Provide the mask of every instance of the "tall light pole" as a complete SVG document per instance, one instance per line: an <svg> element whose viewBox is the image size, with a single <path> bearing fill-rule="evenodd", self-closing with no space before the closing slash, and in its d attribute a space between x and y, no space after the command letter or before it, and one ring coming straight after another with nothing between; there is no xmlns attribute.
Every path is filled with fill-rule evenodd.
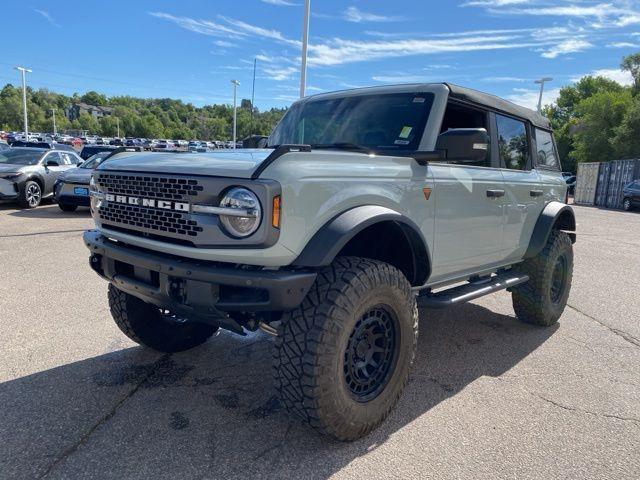
<svg viewBox="0 0 640 480"><path fill-rule="evenodd" d="M23 99L24 124L25 140L28 140L28 121L27 112L26 89L26 81L25 74L33 71L22 66L16 66L15 69L21 72L22 81Z"/></svg>
<svg viewBox="0 0 640 480"><path fill-rule="evenodd" d="M545 77L534 81L536 82L535 83L540 85L540 91L538 105L537 109L539 113L540 111L541 113L542 103L542 99L544 91L544 86L546 82L550 82L554 79L550 77Z"/></svg>
<svg viewBox="0 0 640 480"><path fill-rule="evenodd" d="M309 30L310 14L310 0L305 0L305 7L303 23L302 53L302 59L300 81L300 98L305 97L306 83L307 57L308 45Z"/></svg>
<svg viewBox="0 0 640 480"><path fill-rule="evenodd" d="M53 119L53 132L54 136L57 135L56 120L55 115L56 109L54 108L52 109Z"/></svg>
<svg viewBox="0 0 640 480"><path fill-rule="evenodd" d="M237 88L241 83L237 80L232 80L231 82L233 85L233 147L231 148L236 149L237 127Z"/></svg>
<svg viewBox="0 0 640 480"><path fill-rule="evenodd" d="M117 138L120 138L119 120L119 119L120 118L116 117L117 129Z"/></svg>

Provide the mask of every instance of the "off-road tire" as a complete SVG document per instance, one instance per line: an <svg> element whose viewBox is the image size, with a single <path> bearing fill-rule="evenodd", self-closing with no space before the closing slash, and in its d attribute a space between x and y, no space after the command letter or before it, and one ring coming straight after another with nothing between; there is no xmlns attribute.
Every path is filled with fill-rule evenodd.
<svg viewBox="0 0 640 480"><path fill-rule="evenodd" d="M165 314L158 308L120 290L109 284L108 295L110 310L115 323L126 336L137 343L157 351L168 353L178 352L190 349L203 343L207 340L217 331L217 327L200 323L188 322L179 322Z"/></svg>
<svg viewBox="0 0 640 480"><path fill-rule="evenodd" d="M68 204L59 202L58 205L61 210L65 212L72 212L76 211L78 207L75 205Z"/></svg>
<svg viewBox="0 0 640 480"><path fill-rule="evenodd" d="M573 267L573 252L571 239L568 234L553 229L544 248L536 257L526 260L517 267L518 271L529 276L529 281L513 288L512 295L513 308L518 319L526 323L543 326L549 326L555 324L562 314L566 305L571 287ZM558 274L555 270L560 261L563 274L560 281L561 290L554 293L554 275Z"/></svg>
<svg viewBox="0 0 640 480"><path fill-rule="evenodd" d="M39 183L31 180L25 183L19 193L18 203L24 208L35 208L41 204L43 194L42 189ZM37 190L37 200L33 201L31 199Z"/></svg>
<svg viewBox="0 0 640 480"><path fill-rule="evenodd" d="M396 268L386 263L357 257L341 257L320 272L314 285L299 308L285 315L279 327L274 356L274 376L279 397L285 408L322 433L344 441L351 441L367 435L382 423L396 405L404 389L415 354L418 335L418 314L415 297L405 276ZM353 343L353 335L371 310L382 309L394 318L394 360L390 362L384 382L380 382L380 391L373 393L374 397L366 400L358 399L347 383L348 373L347 351Z"/></svg>

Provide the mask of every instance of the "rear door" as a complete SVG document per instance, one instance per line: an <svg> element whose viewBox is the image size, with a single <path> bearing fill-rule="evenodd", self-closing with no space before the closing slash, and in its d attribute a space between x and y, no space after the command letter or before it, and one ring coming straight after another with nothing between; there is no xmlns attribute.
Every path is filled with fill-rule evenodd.
<svg viewBox="0 0 640 480"><path fill-rule="evenodd" d="M495 113L493 116L495 128L495 139L503 180L503 187L506 193L505 200L505 211L504 232L502 240L502 260L505 262L521 260L528 246L536 222L545 205L544 192L539 174L533 167L531 129L528 124L521 120L516 118Z"/></svg>

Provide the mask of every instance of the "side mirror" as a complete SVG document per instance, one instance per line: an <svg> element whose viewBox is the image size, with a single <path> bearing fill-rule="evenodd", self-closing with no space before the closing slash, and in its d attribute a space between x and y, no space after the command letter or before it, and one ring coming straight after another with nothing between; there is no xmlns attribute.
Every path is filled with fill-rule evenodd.
<svg viewBox="0 0 640 480"><path fill-rule="evenodd" d="M52 167L59 166L59 163L53 160L47 160L46 162L46 166L48 167Z"/></svg>
<svg viewBox="0 0 640 480"><path fill-rule="evenodd" d="M460 128L458 129L451 129L439 135L436 145L436 150L444 152L447 161L465 163L478 163L486 160L489 148L489 136L485 128Z"/></svg>

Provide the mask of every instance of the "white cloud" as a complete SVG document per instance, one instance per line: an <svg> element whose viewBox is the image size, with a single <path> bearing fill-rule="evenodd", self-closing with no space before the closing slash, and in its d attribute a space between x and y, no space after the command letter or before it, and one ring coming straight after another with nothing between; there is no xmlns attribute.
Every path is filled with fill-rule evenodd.
<svg viewBox="0 0 640 480"><path fill-rule="evenodd" d="M578 39L568 39L561 42L542 52L542 57L550 59L558 58L558 56L573 53L580 52L593 47L593 44L583 39L576 38Z"/></svg>
<svg viewBox="0 0 640 480"><path fill-rule="evenodd" d="M640 45L629 42L613 42L606 45L609 48L640 48Z"/></svg>
<svg viewBox="0 0 640 480"><path fill-rule="evenodd" d="M45 19L53 26L58 27L56 28L61 28L61 25L57 23L51 15L47 11L34 8L32 8L32 10L40 15Z"/></svg>
<svg viewBox="0 0 640 480"><path fill-rule="evenodd" d="M237 47L237 44L228 41L220 40L216 40L218 41L214 41L213 44L220 47L227 48Z"/></svg>
<svg viewBox="0 0 640 480"><path fill-rule="evenodd" d="M154 17L172 22L181 27L190 31L201 34L211 36L235 38L240 38L246 36L246 33L233 29L225 25L208 20L199 20L187 17L176 16L162 12L149 12L149 15Z"/></svg>
<svg viewBox="0 0 640 480"><path fill-rule="evenodd" d="M530 3L530 0L479 0L475 1L469 1L460 5L463 7L497 7L522 4Z"/></svg>
<svg viewBox="0 0 640 480"><path fill-rule="evenodd" d="M382 22L399 21L403 19L400 17L394 17L379 15L362 11L354 6L350 6L344 13L344 19L350 22L356 23L371 22Z"/></svg>
<svg viewBox="0 0 640 480"><path fill-rule="evenodd" d="M423 76L419 75L414 75L398 73L393 75L377 75L372 77L372 80L382 83L394 84L409 83L427 83L432 80L428 77Z"/></svg>
<svg viewBox="0 0 640 480"><path fill-rule="evenodd" d="M627 86L633 85L634 81L632 76L629 72L618 69L598 69L600 70L595 70L589 75L596 76L601 76L617 82L621 84Z"/></svg>
<svg viewBox="0 0 640 480"><path fill-rule="evenodd" d="M518 77L508 76L492 76L481 79L481 81L491 83L522 83L528 80L523 78Z"/></svg>
<svg viewBox="0 0 640 480"><path fill-rule="evenodd" d="M219 18L227 23L231 25L244 34L258 36L258 37L267 38L296 46L301 45L299 41L286 38L280 31L273 29L267 29L250 24L243 21L219 15Z"/></svg>
<svg viewBox="0 0 640 480"><path fill-rule="evenodd" d="M264 3L272 5L281 6L298 6L299 4L291 2L287 0L260 0Z"/></svg>
<svg viewBox="0 0 640 480"><path fill-rule="evenodd" d="M267 78L277 81L282 81L289 80L298 75L300 69L296 67L273 67L269 66L261 69Z"/></svg>
<svg viewBox="0 0 640 480"><path fill-rule="evenodd" d="M539 98L539 89L530 89L519 88L513 89L513 93L507 96L506 98L516 104L532 109L536 110ZM551 103L555 103L560 93L560 88L555 88L544 90L542 104L543 106Z"/></svg>

